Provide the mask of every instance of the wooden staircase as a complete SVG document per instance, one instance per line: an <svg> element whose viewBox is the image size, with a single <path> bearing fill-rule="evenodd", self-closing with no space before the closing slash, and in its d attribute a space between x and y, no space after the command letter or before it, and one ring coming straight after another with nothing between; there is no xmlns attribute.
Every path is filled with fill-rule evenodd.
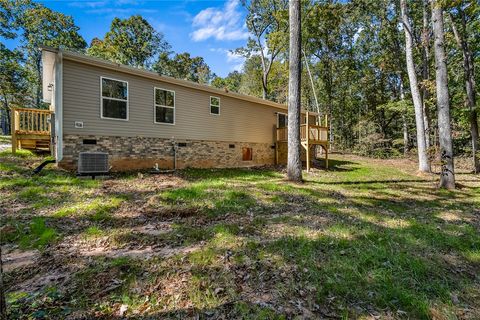
<svg viewBox="0 0 480 320"><path fill-rule="evenodd" d="M51 127L50 122L52 111L48 110L25 108L12 108L12 122L11 120L12 128L12 153L16 153L16 149L23 149L47 151L51 151Z"/></svg>
<svg viewBox="0 0 480 320"><path fill-rule="evenodd" d="M307 173L310 169L312 158L313 150L317 145L321 146L325 154L325 165L328 170L328 151L329 147L328 130L328 119L326 116L324 125L318 124L310 124L310 116L313 114L307 111L304 118L306 122L300 125L300 130L301 146L305 149L306 153L306 165ZM287 143L288 139L288 127L276 128L276 149L278 153L278 150L278 143ZM276 156L278 160L278 154Z"/></svg>

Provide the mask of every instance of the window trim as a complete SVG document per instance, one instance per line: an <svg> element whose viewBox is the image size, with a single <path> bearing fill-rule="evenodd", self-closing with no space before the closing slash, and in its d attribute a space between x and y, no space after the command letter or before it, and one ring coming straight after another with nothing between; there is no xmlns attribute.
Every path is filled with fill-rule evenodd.
<svg viewBox="0 0 480 320"><path fill-rule="evenodd" d="M287 117L288 120L288 114L286 113L281 112L277 112L277 128L281 128L279 126L279 121L280 115L283 115ZM287 126L288 128L288 125Z"/></svg>
<svg viewBox="0 0 480 320"><path fill-rule="evenodd" d="M129 121L129 85L128 81L124 80L117 79L105 76L100 76L100 117L101 119L112 120L125 121ZM103 94L103 79L105 79L126 83L127 85L127 100L121 99L108 97L104 97ZM118 101L126 102L126 109L127 107L126 114L127 115L126 119L118 118L104 117L103 114L103 99L108 99Z"/></svg>
<svg viewBox="0 0 480 320"><path fill-rule="evenodd" d="M171 90L159 87L154 87L153 94L153 99L154 119L153 117L154 124L167 125L175 125L176 121L176 94L174 90ZM160 105L156 104L156 89L161 90L168 91L173 93L173 99L174 105L173 107ZM173 123L161 122L157 122L156 119L156 109L157 105L158 107L174 109L173 110Z"/></svg>
<svg viewBox="0 0 480 320"><path fill-rule="evenodd" d="M210 114L212 115L219 116L221 113L221 101L220 97L214 96L210 96L209 100L209 104ZM211 110L212 106L215 106L213 105L212 104L212 98L217 98L219 102L218 107L218 113L212 113ZM216 105L215 107L217 107Z"/></svg>

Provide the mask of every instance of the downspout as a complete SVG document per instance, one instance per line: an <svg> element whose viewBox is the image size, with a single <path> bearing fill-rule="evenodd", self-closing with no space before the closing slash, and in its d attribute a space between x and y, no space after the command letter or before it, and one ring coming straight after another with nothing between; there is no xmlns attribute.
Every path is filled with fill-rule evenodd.
<svg viewBox="0 0 480 320"><path fill-rule="evenodd" d="M55 130L55 139L56 145L55 154L57 165L63 158L63 54L60 50L56 55L55 62L55 69L54 92L54 96Z"/></svg>

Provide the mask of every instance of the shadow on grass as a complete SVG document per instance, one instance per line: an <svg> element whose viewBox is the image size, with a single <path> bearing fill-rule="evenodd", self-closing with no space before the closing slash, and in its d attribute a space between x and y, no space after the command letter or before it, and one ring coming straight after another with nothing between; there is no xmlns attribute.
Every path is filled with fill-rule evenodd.
<svg viewBox="0 0 480 320"><path fill-rule="evenodd" d="M358 163L351 161L336 159L329 159L328 162L328 169L326 169L326 164L325 159L318 158L320 159L314 159L312 165L313 163L313 168L320 170L326 171L339 172L351 172L359 169L357 168Z"/></svg>
<svg viewBox="0 0 480 320"><path fill-rule="evenodd" d="M470 191L438 192L426 186L424 181L408 178L392 181L367 182L369 194L356 183L343 184L350 189L317 189L323 182L310 181L303 185L280 183L282 176L273 170L190 170L180 173L192 184L185 187L157 192L139 192L135 199L149 200L149 205L136 207L136 216L116 216L114 212L129 201L108 209L108 219L93 221L86 215L62 215L46 218L49 226L73 225L68 235L73 236L86 232L92 236L110 234L110 238L118 247L134 249L150 246L180 248L197 244L197 251L167 258L161 256L145 259L95 257L78 257L73 262L83 266L70 280L67 291L46 299L41 295L19 301L18 318L42 309L55 319L78 309L90 317L121 318L114 315L121 304L128 305L127 317L140 319L193 317L256 318L275 318L283 315L317 318L335 316L367 317L371 315L418 318L430 318L432 307L448 313L458 307L451 302L454 295L468 310L479 310L479 302L472 300L479 285L477 271L480 263L480 237L474 219L462 219L462 215L479 209ZM120 231L127 227L137 227L164 221L173 223L170 231L156 235ZM454 210L460 220L446 221L436 216L448 210ZM101 195L106 197L123 195L129 199L133 194L109 190ZM14 274L7 274L7 288L20 279ZM133 311L149 307L148 316L134 315ZM170 214L172 210L182 211L190 214ZM45 256L40 264L50 260ZM428 194L431 199L421 199Z"/></svg>

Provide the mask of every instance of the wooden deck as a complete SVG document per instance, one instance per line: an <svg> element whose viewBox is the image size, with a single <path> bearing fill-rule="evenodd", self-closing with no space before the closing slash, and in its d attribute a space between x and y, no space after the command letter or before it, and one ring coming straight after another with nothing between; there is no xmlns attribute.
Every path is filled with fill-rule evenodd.
<svg viewBox="0 0 480 320"><path fill-rule="evenodd" d="M328 151L329 147L328 130L329 132L328 124L328 120L326 116L323 125L313 124L309 124L309 112L306 112L306 123L300 125L300 132L301 144L306 151L306 168L309 172L312 160L313 148L317 145L321 146L325 153L325 165L328 170ZM281 128L276 128L276 133L277 151L278 149L278 143L288 143L288 127L283 127Z"/></svg>
<svg viewBox="0 0 480 320"><path fill-rule="evenodd" d="M51 130L50 119L53 111L47 110L24 108L12 108L12 117L11 121L12 129L12 153L16 153L17 149L43 150L47 151L51 149Z"/></svg>

